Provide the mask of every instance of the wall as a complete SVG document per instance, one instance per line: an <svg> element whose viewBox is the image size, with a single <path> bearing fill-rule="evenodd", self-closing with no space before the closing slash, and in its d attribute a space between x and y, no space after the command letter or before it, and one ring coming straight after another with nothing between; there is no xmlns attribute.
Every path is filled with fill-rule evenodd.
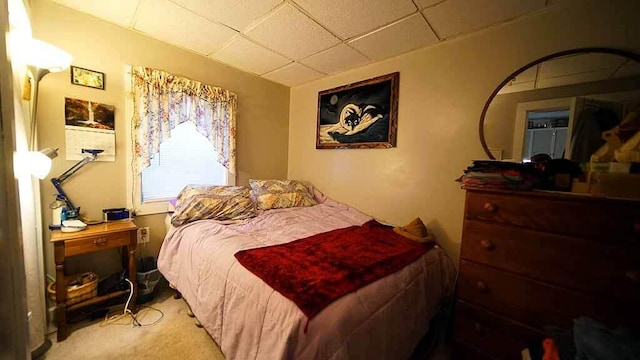
<svg viewBox="0 0 640 360"><path fill-rule="evenodd" d="M239 101L237 130L238 184L247 184L250 177L263 178L286 178L287 155L289 88L240 71L201 56L169 45L46 0L31 0L34 37L61 47L72 54L74 65L100 71L106 73L106 91L71 85L68 71L48 75L41 81L38 116L39 147L59 147L61 156L56 159L50 175L57 176L76 162L65 160L64 97L96 101L115 106L116 128L116 162L93 162L63 184L71 200L90 218L102 218L101 209L126 206L125 156L124 71L125 64L142 65L157 68L233 91L238 95ZM151 225L151 242L146 250L155 255L164 235L163 215L137 217L136 223L142 226ZM103 260L116 268L103 267L102 274L117 268L117 254L95 253L82 258L69 261L70 271L86 268L87 264ZM45 225L50 222L49 204L53 199L54 189L47 178L42 184L42 199ZM47 266L49 273L53 273L51 246L47 246Z"/></svg>
<svg viewBox="0 0 640 360"><path fill-rule="evenodd" d="M309 180L330 197L349 204L377 218L402 225L418 215L424 220L454 259L458 258L463 219L464 193L454 181L473 159L486 159L478 138L478 121L486 99L500 82L515 70L535 59L564 49L591 46L606 46L627 49L640 48L640 34L637 26L638 2L622 0L602 1L565 1L531 16L421 50L299 86L291 90L289 130L289 177ZM392 149L315 150L317 96L319 91L396 71L400 71L400 78L397 147Z"/></svg>

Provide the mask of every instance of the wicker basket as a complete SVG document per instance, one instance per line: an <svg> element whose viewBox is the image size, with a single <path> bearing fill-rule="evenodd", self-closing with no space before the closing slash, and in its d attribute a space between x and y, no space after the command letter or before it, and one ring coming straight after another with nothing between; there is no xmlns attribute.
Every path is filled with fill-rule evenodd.
<svg viewBox="0 0 640 360"><path fill-rule="evenodd" d="M87 273L78 274L65 277L65 280L67 295L66 305L71 305L97 296L97 291L98 277L96 273L92 272L85 272ZM56 283L54 282L48 285L47 290L50 299L55 302L56 300Z"/></svg>

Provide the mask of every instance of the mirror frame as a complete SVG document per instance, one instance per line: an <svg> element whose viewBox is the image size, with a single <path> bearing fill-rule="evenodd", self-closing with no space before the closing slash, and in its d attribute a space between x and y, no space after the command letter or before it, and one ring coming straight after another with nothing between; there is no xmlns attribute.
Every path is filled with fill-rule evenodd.
<svg viewBox="0 0 640 360"><path fill-rule="evenodd" d="M491 93L484 106L481 114L479 126L479 136L483 149L490 160L495 160L495 158L491 153L484 137L484 123L486 114L490 105L500 90L514 78L529 68L551 59L564 56L588 53L603 53L627 57L640 63L640 55L631 51L613 48L595 47L588 47L584 48L579 48L561 51L547 55L531 62L521 67L510 75L498 85L496 89Z"/></svg>

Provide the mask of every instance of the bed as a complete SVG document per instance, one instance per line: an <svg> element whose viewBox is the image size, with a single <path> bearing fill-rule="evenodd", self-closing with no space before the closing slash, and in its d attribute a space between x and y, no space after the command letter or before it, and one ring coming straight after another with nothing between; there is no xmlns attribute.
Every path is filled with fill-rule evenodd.
<svg viewBox="0 0 640 360"><path fill-rule="evenodd" d="M333 201L316 191L314 195L319 205L259 211L256 217L240 221L201 220L170 228L159 254L158 267L169 283L181 293L195 315L228 359L408 359L419 341L427 333L429 321L438 311L442 300L451 294L455 277L455 269L443 250L436 246L402 269L342 297L329 305L309 320L293 302L280 294L240 264L234 255L239 251L286 243L328 231L366 223L372 218L349 206Z"/></svg>

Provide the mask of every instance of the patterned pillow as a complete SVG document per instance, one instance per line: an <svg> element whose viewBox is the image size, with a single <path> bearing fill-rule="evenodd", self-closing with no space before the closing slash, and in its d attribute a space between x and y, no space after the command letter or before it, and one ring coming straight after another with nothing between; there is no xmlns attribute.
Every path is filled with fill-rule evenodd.
<svg viewBox="0 0 640 360"><path fill-rule="evenodd" d="M250 218L256 216L256 210L255 205L250 196L250 189L245 186L209 186L187 185L178 196L176 208L171 221L173 226L179 226L193 221L206 219L225 220L240 220Z"/></svg>
<svg viewBox="0 0 640 360"><path fill-rule="evenodd" d="M251 179L249 182L252 190L252 194L257 204L258 209L263 210L294 207L303 207L316 205L317 203L309 186L302 182L297 180L255 180Z"/></svg>

